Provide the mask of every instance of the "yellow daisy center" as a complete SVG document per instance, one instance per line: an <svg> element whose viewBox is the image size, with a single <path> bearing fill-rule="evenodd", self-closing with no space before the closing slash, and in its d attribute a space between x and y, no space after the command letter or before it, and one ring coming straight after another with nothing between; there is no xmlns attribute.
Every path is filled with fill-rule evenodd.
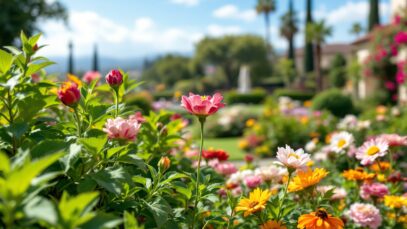
<svg viewBox="0 0 407 229"><path fill-rule="evenodd" d="M367 151L367 155L371 156L377 154L379 151L380 153L380 149L376 146L371 146Z"/></svg>
<svg viewBox="0 0 407 229"><path fill-rule="evenodd" d="M204 101L207 99L207 96L201 96L201 100Z"/></svg>
<svg viewBox="0 0 407 229"><path fill-rule="evenodd" d="M297 159L301 158L296 154L294 153L290 153L289 155L288 153L288 157L295 157Z"/></svg>
<svg viewBox="0 0 407 229"><path fill-rule="evenodd" d="M341 148L346 144L346 140L342 139L340 139L337 144L337 147L340 148Z"/></svg>

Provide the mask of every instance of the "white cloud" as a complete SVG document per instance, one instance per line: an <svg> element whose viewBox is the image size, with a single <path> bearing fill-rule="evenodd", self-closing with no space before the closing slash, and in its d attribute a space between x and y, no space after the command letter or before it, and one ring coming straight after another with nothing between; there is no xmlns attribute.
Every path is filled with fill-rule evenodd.
<svg viewBox="0 0 407 229"><path fill-rule="evenodd" d="M171 2L175 4L184 5L189 7L191 6L195 6L199 4L199 0L171 0Z"/></svg>
<svg viewBox="0 0 407 229"><path fill-rule="evenodd" d="M213 11L213 16L217 18L228 19L236 19L246 21L251 21L255 20L256 16L256 14L255 10L251 9L245 10L241 10L236 6L232 4L228 4L221 7Z"/></svg>
<svg viewBox="0 0 407 229"><path fill-rule="evenodd" d="M221 36L223 35L238 34L243 32L239 26L223 26L215 24L212 24L207 27L207 34L211 36Z"/></svg>

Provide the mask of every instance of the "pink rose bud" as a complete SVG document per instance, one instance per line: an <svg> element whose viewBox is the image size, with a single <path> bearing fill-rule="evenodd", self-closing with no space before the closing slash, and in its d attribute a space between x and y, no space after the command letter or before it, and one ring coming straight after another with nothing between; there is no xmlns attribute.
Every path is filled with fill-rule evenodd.
<svg viewBox="0 0 407 229"><path fill-rule="evenodd" d="M37 51L39 47L38 48L38 44L35 44L33 47L33 51Z"/></svg>
<svg viewBox="0 0 407 229"><path fill-rule="evenodd" d="M220 93L217 93L212 96L204 96L196 95L192 93L190 93L188 97L186 96L182 96L181 106L182 106L190 113L197 116L201 117L205 117L211 115L215 113L221 108L225 106L225 105L226 104L222 103L223 97Z"/></svg>
<svg viewBox="0 0 407 229"><path fill-rule="evenodd" d="M119 87L123 82L123 76L119 70L115 69L112 69L106 76L106 81L111 87L116 88L114 87Z"/></svg>
<svg viewBox="0 0 407 229"><path fill-rule="evenodd" d="M76 84L69 81L68 82L64 82L59 89L57 95L58 93L58 97L62 102L64 104L67 106L74 107L76 106L80 99L81 95L77 85Z"/></svg>
<svg viewBox="0 0 407 229"><path fill-rule="evenodd" d="M253 155L249 154L248 154L246 155L245 155L244 159L246 162L247 163L251 163L254 159Z"/></svg>

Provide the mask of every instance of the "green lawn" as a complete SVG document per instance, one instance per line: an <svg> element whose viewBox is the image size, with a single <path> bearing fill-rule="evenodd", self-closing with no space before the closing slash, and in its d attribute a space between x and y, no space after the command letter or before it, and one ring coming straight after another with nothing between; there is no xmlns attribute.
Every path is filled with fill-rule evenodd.
<svg viewBox="0 0 407 229"><path fill-rule="evenodd" d="M205 148L214 147L212 148L218 149L222 149L229 153L230 157L228 158L231 160L243 160L244 158L245 153L240 149L239 150L238 143L239 139L240 138L237 137L233 138L223 138L209 139L205 139L205 143L204 144Z"/></svg>

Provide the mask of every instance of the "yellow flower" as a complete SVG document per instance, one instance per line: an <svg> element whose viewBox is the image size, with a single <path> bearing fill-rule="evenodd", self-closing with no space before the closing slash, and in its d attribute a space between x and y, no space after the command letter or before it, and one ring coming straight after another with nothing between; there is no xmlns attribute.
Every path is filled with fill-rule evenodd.
<svg viewBox="0 0 407 229"><path fill-rule="evenodd" d="M306 165L309 167L312 167L314 165L314 161L311 160L308 162L307 163Z"/></svg>
<svg viewBox="0 0 407 229"><path fill-rule="evenodd" d="M265 223L261 225L260 224L260 229L286 229L287 227L283 225L283 223L282 222L278 222L273 220L273 221L270 220Z"/></svg>
<svg viewBox="0 0 407 229"><path fill-rule="evenodd" d="M387 107L382 105L378 106L376 108L376 113L378 114L382 114L382 115L386 113L387 111Z"/></svg>
<svg viewBox="0 0 407 229"><path fill-rule="evenodd" d="M243 140L239 141L239 148L242 149L247 149L249 145L249 144L246 140Z"/></svg>
<svg viewBox="0 0 407 229"><path fill-rule="evenodd" d="M400 223L407 224L407 215L401 215L397 217L396 221Z"/></svg>
<svg viewBox="0 0 407 229"><path fill-rule="evenodd" d="M74 83L79 87L81 87L83 83L82 82L78 77L72 74L67 73L69 74L67 74L67 79L72 82Z"/></svg>
<svg viewBox="0 0 407 229"><path fill-rule="evenodd" d="M308 108L312 106L312 101L308 100L303 103L304 107L307 107Z"/></svg>
<svg viewBox="0 0 407 229"><path fill-rule="evenodd" d="M306 214L299 216L297 228L302 229L306 228L312 229L310 228L317 229L341 229L345 226L344 225L343 221L339 218L338 217L334 217L330 214L329 214L325 209L321 208L314 212L309 213L311 214Z"/></svg>
<svg viewBox="0 0 407 229"><path fill-rule="evenodd" d="M305 125L309 122L309 118L307 116L304 116L300 117L300 120L301 124Z"/></svg>
<svg viewBox="0 0 407 229"><path fill-rule="evenodd" d="M317 168L314 170L309 169L306 171L298 171L297 174L292 180L289 184L288 189L289 192L294 192L299 191L319 183L320 182L322 178L326 177L328 173L325 169L321 168Z"/></svg>
<svg viewBox="0 0 407 229"><path fill-rule="evenodd" d="M245 211L244 213L244 217L246 217L251 214L261 211L265 209L267 201L268 201L272 194L269 190L262 190L258 188L254 190L249 194L249 198L244 198L239 201L238 206L234 209L237 211Z"/></svg>
<svg viewBox="0 0 407 229"><path fill-rule="evenodd" d="M400 208L404 206L407 206L407 197L403 196L395 196L387 195L385 196L384 197L384 202L385 206L392 208Z"/></svg>
<svg viewBox="0 0 407 229"><path fill-rule="evenodd" d="M385 175L383 174L377 174L377 180L381 182L385 182L387 180Z"/></svg>
<svg viewBox="0 0 407 229"><path fill-rule="evenodd" d="M181 97L183 93L180 91L175 91L174 94L174 98L177 99Z"/></svg>
<svg viewBox="0 0 407 229"><path fill-rule="evenodd" d="M348 180L360 181L365 180L370 180L374 178L376 174L370 173L365 172L362 168L358 168L356 169L345 170L342 174L343 177Z"/></svg>
<svg viewBox="0 0 407 229"><path fill-rule="evenodd" d="M255 119L248 119L246 122L246 127L253 127L255 125L256 121Z"/></svg>
<svg viewBox="0 0 407 229"><path fill-rule="evenodd" d="M325 143L328 144L330 144L332 136L332 134L327 134L329 135L326 135L325 139Z"/></svg>

